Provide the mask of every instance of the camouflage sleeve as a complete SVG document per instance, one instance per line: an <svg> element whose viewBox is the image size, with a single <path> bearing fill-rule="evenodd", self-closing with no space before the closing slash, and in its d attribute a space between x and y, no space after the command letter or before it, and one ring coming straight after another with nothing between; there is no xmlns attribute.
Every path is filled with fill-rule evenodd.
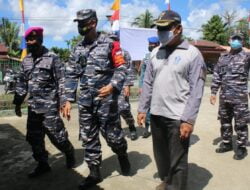
<svg viewBox="0 0 250 190"><path fill-rule="evenodd" d="M66 63L65 80L65 97L67 101L74 102L76 101L76 95L78 84L79 77L80 77L83 71L83 69L80 63L79 64L79 60L77 57L74 53L71 53L69 61Z"/></svg>
<svg viewBox="0 0 250 190"><path fill-rule="evenodd" d="M112 43L111 54L112 61L114 70L114 73L111 80L111 84L116 90L121 91L123 87L125 79L127 74L128 66L126 63L122 54L122 50L121 50L119 42L116 41Z"/></svg>
<svg viewBox="0 0 250 190"><path fill-rule="evenodd" d="M141 70L139 80L139 88L142 88L143 84L144 76L145 76L146 66L145 60L143 60L141 64Z"/></svg>
<svg viewBox="0 0 250 190"><path fill-rule="evenodd" d="M65 94L65 70L64 63L56 56L53 61L54 61L53 68L53 75L56 82L58 94L60 102L60 106L64 105L66 101Z"/></svg>
<svg viewBox="0 0 250 190"><path fill-rule="evenodd" d="M217 64L216 64L214 68L212 81L211 86L211 93L212 95L216 95L221 85L221 76L219 74L219 66L220 58Z"/></svg>
<svg viewBox="0 0 250 190"><path fill-rule="evenodd" d="M155 77L153 64L150 60L145 71L145 74L144 83L142 87L142 91L141 95L139 99L138 110L139 113L147 113L149 111L150 107L152 94L153 88L154 77Z"/></svg>
<svg viewBox="0 0 250 190"><path fill-rule="evenodd" d="M135 68L131 60L131 57L128 52L125 55L125 60L128 65L128 72L127 76L125 80L124 86L133 86L134 84L135 78L136 80L136 76L135 72L136 74Z"/></svg>
<svg viewBox="0 0 250 190"><path fill-rule="evenodd" d="M14 97L13 104L17 105L21 105L23 102L27 94L28 88L28 80L24 72L23 64L21 64L20 68L20 72L18 73L17 78L15 93Z"/></svg>

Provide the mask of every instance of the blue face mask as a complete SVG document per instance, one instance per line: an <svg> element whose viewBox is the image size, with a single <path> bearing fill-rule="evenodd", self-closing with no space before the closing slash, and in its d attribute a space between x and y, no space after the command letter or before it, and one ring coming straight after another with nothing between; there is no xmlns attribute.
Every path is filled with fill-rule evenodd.
<svg viewBox="0 0 250 190"><path fill-rule="evenodd" d="M238 39L230 41L230 45L232 49L238 49L242 48L242 42L239 40Z"/></svg>

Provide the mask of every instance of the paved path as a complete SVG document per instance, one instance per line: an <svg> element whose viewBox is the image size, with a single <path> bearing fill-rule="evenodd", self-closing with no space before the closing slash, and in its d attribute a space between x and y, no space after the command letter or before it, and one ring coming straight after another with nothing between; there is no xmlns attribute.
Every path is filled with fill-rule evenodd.
<svg viewBox="0 0 250 190"><path fill-rule="evenodd" d="M50 155L50 163L53 169L51 173L38 179L30 180L26 178L26 174L31 168L35 166L29 146L25 141L25 131L26 115L22 118L12 117L5 117L0 119L0 190L53 190L57 189L64 190L71 190L76 189L79 182L88 175L88 169L82 158L83 153L80 142L78 140L78 124L77 109L73 109L73 119L69 122L65 121L71 140L75 146L78 166L75 170L67 170L64 164L65 160L62 154L58 152L50 142L46 142ZM216 118L217 110L217 106L212 107L209 103L209 92L207 87L199 115L191 141L191 145L189 159L189 185L188 190L250 190L250 156L241 161L237 161L233 160L233 152L222 154L216 154L215 149L220 140L219 135L219 124ZM103 161L101 172L105 179L99 186L91 189L100 190L100 189L111 190L154 190L160 181L157 177L156 168L152 151L152 138L144 139L140 137L137 141L130 141L128 138L128 150L132 166L132 177L127 177L121 176L117 159L110 149L102 139ZM134 115L136 114L137 101L132 104ZM122 126L126 127L124 122ZM127 127L124 131L127 132Z"/></svg>

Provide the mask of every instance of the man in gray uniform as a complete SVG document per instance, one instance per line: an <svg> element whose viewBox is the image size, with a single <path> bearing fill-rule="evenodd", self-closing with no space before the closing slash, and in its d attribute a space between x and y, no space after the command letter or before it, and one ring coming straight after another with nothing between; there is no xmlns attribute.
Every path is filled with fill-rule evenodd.
<svg viewBox="0 0 250 190"><path fill-rule="evenodd" d="M122 89L127 72L127 66L122 53L119 42L111 39L108 35L96 32L97 20L96 12L91 9L84 9L77 12L77 17L74 21L78 22L78 31L84 38L73 50L71 54L70 60L66 68L66 81L65 88L67 101L64 108L64 116L70 119L70 111L71 107L70 103L75 101L76 94L79 78L80 80L80 93L78 102L79 107L80 138L83 143L85 161L87 162L90 172L88 176L79 186L80 189L86 189L101 182L102 178L100 172L100 168L102 159L101 146L99 135L100 131L108 145L117 154L121 169L122 175L129 175L130 169L130 165L127 152L127 144L121 126L118 108L118 97Z"/></svg>
<svg viewBox="0 0 250 190"><path fill-rule="evenodd" d="M120 95L119 94L118 102L119 112L122 117L126 122L129 127L130 135L131 140L135 140L138 138L136 129L135 125L135 121L131 112L131 106L129 101L130 91L131 86L135 85L134 84L135 77L135 69L133 64L132 63L130 55L128 51L122 49L125 60L129 66L128 70L128 74L126 77L122 91Z"/></svg>
<svg viewBox="0 0 250 190"><path fill-rule="evenodd" d="M237 141L236 139L237 148L233 158L237 160L240 160L247 156L247 150L246 148L248 140L248 124L249 120L248 99L248 85L247 87L250 62L250 55L245 52L242 48L243 38L240 34L236 34L231 37L229 42L231 47L230 52L224 54L220 57L218 62L215 67L213 77L211 88L211 96L210 101L213 106L216 101L216 94L220 88L219 109L219 117L221 124L221 136L223 141L220 145L220 147L216 149L216 153L222 153L233 150L232 139L233 132L232 125L232 120L234 117L235 123L235 130L237 134Z"/></svg>
<svg viewBox="0 0 250 190"><path fill-rule="evenodd" d="M74 149L68 138L68 134L61 119L59 110L65 104L64 91L64 84L65 80L64 71L64 66L57 56L53 53L48 51L42 44L43 40L43 29L39 27L31 27L25 32L25 37L29 54L25 57L22 63L20 72L17 78L16 92L15 94L13 103L16 105L15 110L17 115L21 117L21 106L27 94L29 93L28 104L27 134L26 138L32 148L34 159L38 162L38 166L27 176L32 177L37 177L51 170L48 161L48 153L45 148L44 138L46 133L47 134L52 143L61 151L65 153L66 157L66 164L68 168L72 168L75 164Z"/></svg>
<svg viewBox="0 0 250 190"><path fill-rule="evenodd" d="M139 102L138 115L138 125L144 123L148 109L150 108L151 118L151 126L153 142L153 147L155 159L159 175L163 182L155 189L160 190L186 190L188 170L188 157L189 139L193 129L202 98L206 73L206 67L202 56L198 49L191 45L186 41L182 39L182 31L181 18L179 14L173 11L163 11L155 23L157 27L159 40L161 43L160 47L155 48L152 52L149 64L146 69L142 92Z"/></svg>

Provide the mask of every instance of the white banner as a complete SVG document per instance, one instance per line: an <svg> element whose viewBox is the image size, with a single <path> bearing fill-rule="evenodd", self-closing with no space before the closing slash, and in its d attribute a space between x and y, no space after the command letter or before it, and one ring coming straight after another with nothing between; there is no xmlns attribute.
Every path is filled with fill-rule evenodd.
<svg viewBox="0 0 250 190"><path fill-rule="evenodd" d="M121 47L129 52L131 56L132 60L142 60L145 56L146 53L148 53L148 38L150 37L157 36L157 34L156 29L136 28L125 28L121 27L120 30L120 37Z"/></svg>

